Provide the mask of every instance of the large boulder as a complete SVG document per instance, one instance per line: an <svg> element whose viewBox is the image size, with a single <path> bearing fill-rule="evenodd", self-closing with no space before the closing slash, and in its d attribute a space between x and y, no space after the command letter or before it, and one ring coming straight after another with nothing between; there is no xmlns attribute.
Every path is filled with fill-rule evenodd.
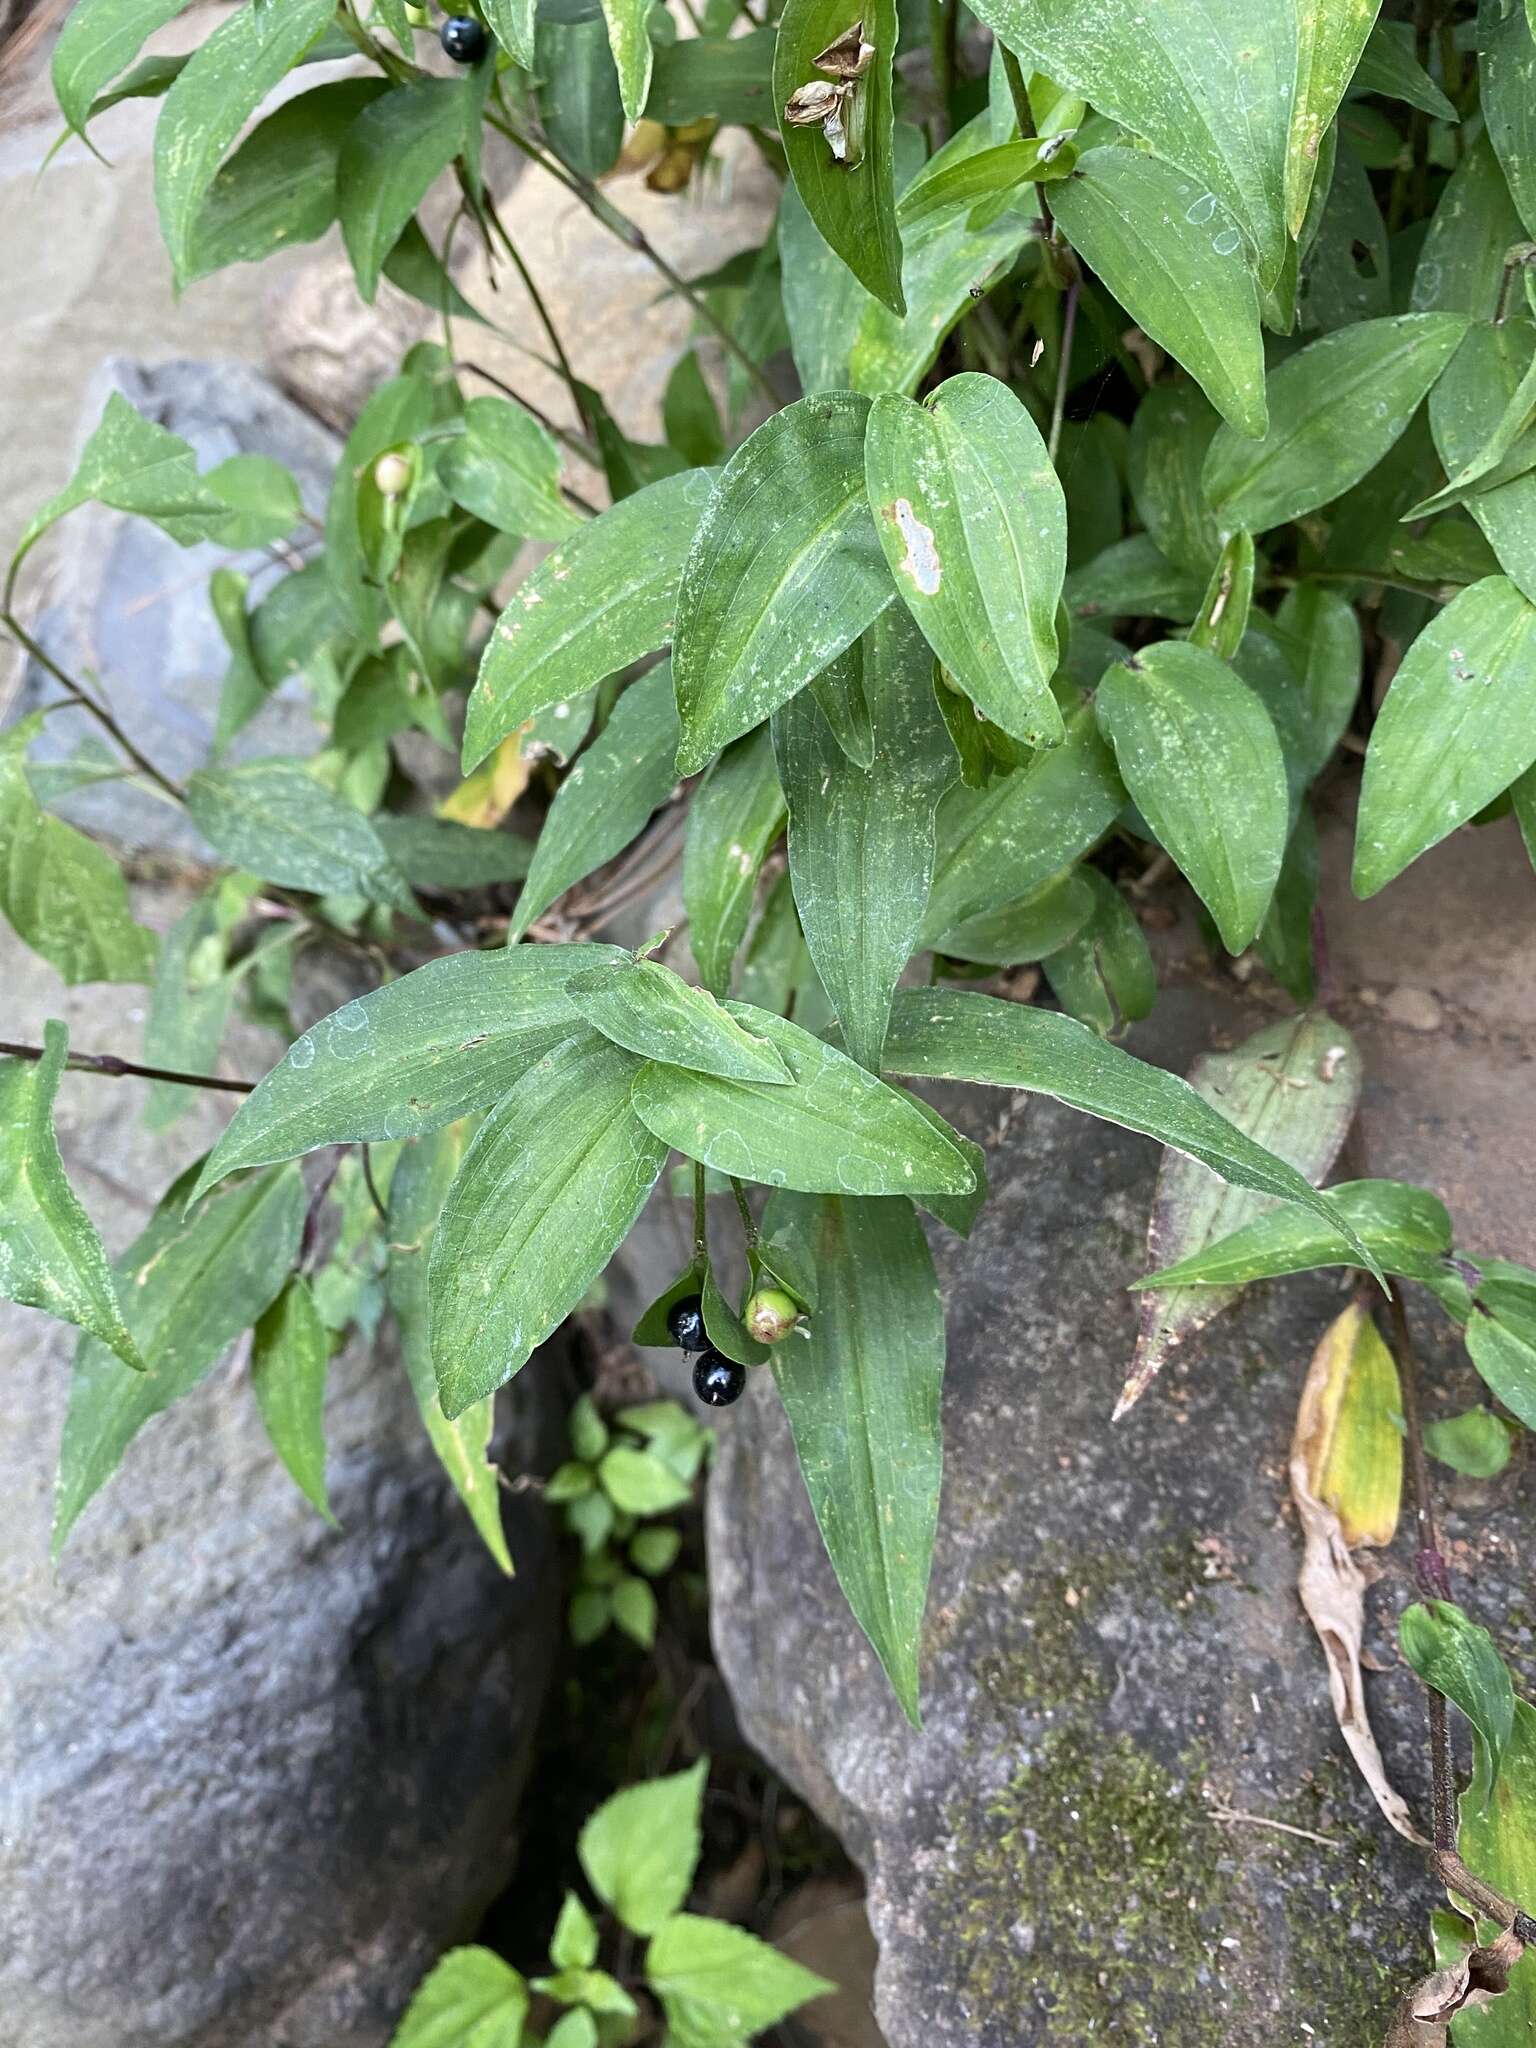
<svg viewBox="0 0 1536 2048"><path fill-rule="evenodd" d="M1321 1654L1295 1598L1300 1545L1287 1494L1286 1459L1301 1379L1317 1338L1347 1296L1338 1274L1256 1287L1171 1366L1125 1423L1108 1423L1135 1335L1133 1297L1158 1155L1149 1142L1042 1102L949 1088L934 1100L988 1150L993 1194L969 1243L934 1233L949 1316L945 1483L929 1611L922 1734L908 1729L844 1606L822 1549L773 1389L760 1381L723 1428L709 1511L712 1617L717 1652L749 1738L839 1832L866 1872L878 1960L876 2010L892 2048L978 2048L1175 2041L1183 2048L1269 2048L1306 2039L1377 2048L1395 1989L1425 1965L1432 1887L1421 1859L1382 1824L1333 1727ZM1473 1031L1466 990L1440 969L1443 1048L1418 1038L1429 1005L1366 1001L1346 977L1340 1009L1363 1036L1380 1157L1456 1197L1473 1161L1494 1065L1528 1060L1530 1045ZM1418 929L1393 912L1400 945L1388 955L1347 931L1337 957L1429 993L1437 958L1497 942L1512 890L1531 887L1512 835L1456 848L1461 895L1434 903L1435 876L1417 883ZM1460 1590L1518 1658L1533 1652L1520 1567L1536 1485L1520 1461L1496 1482L1467 1482L1437 1467ZM1423 1703L1393 1647L1395 1616L1412 1595L1406 1530L1371 1597L1369 1698L1392 1775L1422 1815L1428 1805ZM1176 1069L1213 1041L1231 1043L1274 1013L1210 985L1168 989L1134 1049ZM1485 1174L1465 1241L1530 1259L1532 1226L1509 1134L1481 1127ZM1412 1311L1425 1347L1431 1412L1448 1413L1478 1397L1453 1333L1420 1296Z"/></svg>
<svg viewBox="0 0 1536 2048"><path fill-rule="evenodd" d="M509 1505L515 1581L498 1573L437 1465L392 1345L354 1345L332 1362L326 1417L334 1531L304 1501L266 1444L238 1350L200 1389L147 1426L53 1568L48 1558L52 1476L67 1395L74 1334L28 1310L0 1309L10 1424L0 1438L0 1495L7 1519L0 1572L0 2036L20 2048L382 2048L415 1981L445 1945L468 1936L512 1869L520 1794L559 1630L555 1565L544 1519L525 1495ZM142 1227L151 1199L215 1137L228 1112L207 1096L167 1132L145 1132L139 1083L66 1075L58 1118L66 1164L113 1251ZM8 1027L34 1039L45 1016L65 1017L79 1049L134 1051L136 991L69 989L0 931ZM497 1451L508 1470L548 1469L553 1421L564 1409L557 1355L532 1363L503 1405ZM231 1057L257 1073L272 1057L267 1036L242 1026L231 1035ZM138 892L139 915L163 923L182 906L173 892Z"/></svg>

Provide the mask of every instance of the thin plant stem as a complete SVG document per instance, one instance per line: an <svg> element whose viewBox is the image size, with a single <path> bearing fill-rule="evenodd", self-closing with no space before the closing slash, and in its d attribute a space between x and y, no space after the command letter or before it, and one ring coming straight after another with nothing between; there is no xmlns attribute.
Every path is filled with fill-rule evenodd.
<svg viewBox="0 0 1536 2048"><path fill-rule="evenodd" d="M69 693L70 699L98 721L137 769L178 805L186 804L182 788L145 756L107 709L52 658L20 624L12 612L0 612L0 626Z"/></svg>
<svg viewBox="0 0 1536 2048"><path fill-rule="evenodd" d="M250 1094L257 1084L244 1080L198 1074L143 1064L114 1055L71 1052L65 1057L68 1070L86 1072L113 1078L134 1077L221 1092ZM0 1056L38 1062L45 1056L43 1048L18 1043L0 1042Z"/></svg>
<svg viewBox="0 0 1536 2048"><path fill-rule="evenodd" d="M553 350L559 370L583 429L590 434L593 430L581 389L548 306L533 276L502 221L494 201L486 194L485 212L488 223L520 277Z"/></svg>
<svg viewBox="0 0 1536 2048"><path fill-rule="evenodd" d="M1004 46L1003 51L1003 68L1022 138L1029 139L1038 133L1022 68L1016 54ZM1040 208L1046 240L1055 241L1056 225L1044 183L1036 185L1036 195Z"/></svg>
<svg viewBox="0 0 1536 2048"><path fill-rule="evenodd" d="M694 1161L693 1166L693 1251L696 1260L707 1258L708 1250L706 1208L706 1170L702 1162Z"/></svg>
<svg viewBox="0 0 1536 2048"><path fill-rule="evenodd" d="M748 1250L755 1248L759 1240L758 1228L747 1200L742 1182L739 1178L731 1176L731 1185L745 1233Z"/></svg>
<svg viewBox="0 0 1536 2048"><path fill-rule="evenodd" d="M1048 445L1048 450L1053 466L1057 458L1063 428L1081 280L1075 277L1067 290L1064 307L1059 359Z"/></svg>
<svg viewBox="0 0 1536 2048"><path fill-rule="evenodd" d="M761 364L749 353L702 295L660 253L638 225L615 206L593 181L562 166L513 123L488 112L486 119L525 155L557 180L613 235L642 257L685 302L739 363L777 410L781 397Z"/></svg>

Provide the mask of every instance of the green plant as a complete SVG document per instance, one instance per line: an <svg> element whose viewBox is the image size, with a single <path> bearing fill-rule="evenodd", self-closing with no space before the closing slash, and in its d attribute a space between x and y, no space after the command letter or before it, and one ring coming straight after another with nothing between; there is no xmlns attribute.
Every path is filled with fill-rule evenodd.
<svg viewBox="0 0 1536 2048"><path fill-rule="evenodd" d="M631 1983L659 2007L675 2048L734 2048L833 1986L738 1927L684 1911L701 1851L700 1812L708 1770L707 1758L686 1772L627 1788L606 1801L583 1826L577 1845L583 1873L627 1952L632 1937L644 1942L643 1970ZM541 2039L526 2029L534 1994L564 2010L542 2038L547 2048L597 2048L635 2039L642 2010L628 1987L599 1965L604 1933L576 1892L567 1893L550 1945L551 1974L530 1981L487 1948L465 1947L450 1951L421 1984L393 2039L391 2048L441 2048L468 2041L509 2048Z"/></svg>
<svg viewBox="0 0 1536 2048"><path fill-rule="evenodd" d="M604 1422L590 1396L582 1396L571 1411L568 1433L573 1456L557 1468L545 1486L546 1501L562 1506L566 1529L580 1544L581 1562L568 1613L569 1633L578 1646L595 1641L613 1624L645 1649L655 1641L657 1602L649 1581L667 1574L675 1563L682 1543L678 1529L653 1524L692 1501L694 1482L713 1449L710 1433L673 1401L660 1400L618 1411L611 1425Z"/></svg>
<svg viewBox="0 0 1536 2048"><path fill-rule="evenodd" d="M917 1719L919 1643L940 1490L943 1320L921 1211L965 1233L985 1196L985 1157L903 1084L926 1076L1050 1094L1167 1146L1182 1262L1158 1290L1122 1406L1140 1395L1203 1288L1334 1262L1428 1286L1465 1328L1472 1362L1518 1422L1536 1423L1536 1275L1458 1253L1432 1196L1375 1181L1319 1192L1343 1136L1323 1114L1294 1155L1256 1140L1275 1092L1333 1082L1348 1048L1317 1002L1315 784L1364 747L1353 885L1372 896L1461 826L1512 810L1536 852L1536 152L1531 11L1510 0L1275 0L1217 11L1182 0L969 0L993 39L984 77L963 8L707 0L689 38L646 0L574 8L484 0L485 55L447 79L422 69L424 14L391 0L245 0L188 59L132 59L174 4L78 0L59 40L54 80L71 127L122 94L160 95L156 196L178 283L339 226L365 299L385 276L441 314L445 341L416 348L362 411L303 564L260 592L226 569L210 592L231 648L212 760L182 787L18 618L17 575L46 529L88 498L235 550L287 538L301 519L292 479L246 457L199 474L188 447L114 398L66 488L27 527L6 584L2 624L143 779L190 812L220 872L162 946L136 923L112 858L61 820L26 762L37 716L0 742L1 902L15 929L70 980L153 980L144 1064L88 1055L74 1065L155 1075L161 1117L195 1084L247 1092L224 1136L113 1267L61 1173L49 1115L67 1044L8 1048L4 1291L82 1328L59 1474L60 1543L139 1429L257 1324L259 1393L282 1455L321 1501L323 1336L391 1304L427 1426L489 1542L503 1543L486 1451L492 1397L597 1281L676 1151L693 1163L694 1254L634 1334L667 1346L669 1308L697 1295L709 1344L733 1368L772 1366L833 1565L908 1714ZM669 381L664 445L635 444L571 368L535 286L539 344L569 385L571 425L460 387L454 323L478 320L417 218L441 178L495 260L528 272L480 172L485 128L546 170L686 303L723 366L723 406L691 347ZM1154 962L1121 878L1156 861L1189 883L1213 954L1254 952L1305 1014L1222 1104L1112 1042L1156 997ZM639 116L659 130L658 188L700 176L720 125L740 125L785 180L773 234L707 277L681 278L599 184ZM234 1001L284 1026L294 952L339 943L378 984L302 1031L256 1087L208 1078ZM683 810L683 894L696 986L673 933L632 954L594 941L605 910L639 895ZM312 760L234 761L228 746L281 677L297 672L332 735ZM459 795L429 817L391 743L411 728L460 756ZM718 1284L705 1224L710 1175L740 1216L746 1318ZM348 1204L357 1296L307 1271L318 1204ZM622 1508L580 1450L555 1487L578 1529ZM290 70L341 54L366 66L257 115ZM965 986L1037 962L1060 1012ZM502 828L535 758L548 802L532 841ZM561 476L566 449L601 467L612 503L596 512ZM1488 1463L1499 1442L1465 1418L1431 1447ZM1407 649L1377 712L1361 669L1389 647ZM352 1162L311 1195L296 1162L336 1147ZM508 568L525 538L553 548L507 595Z"/></svg>

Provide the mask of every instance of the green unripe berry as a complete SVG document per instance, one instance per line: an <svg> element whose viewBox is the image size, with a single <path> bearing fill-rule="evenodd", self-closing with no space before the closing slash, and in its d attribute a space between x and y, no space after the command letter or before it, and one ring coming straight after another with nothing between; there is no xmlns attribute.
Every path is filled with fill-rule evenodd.
<svg viewBox="0 0 1536 2048"><path fill-rule="evenodd" d="M768 1287L756 1291L748 1301L745 1318L746 1325L753 1338L760 1343L771 1345L789 1335L800 1322L800 1311L794 1300L779 1288Z"/></svg>
<svg viewBox="0 0 1536 2048"><path fill-rule="evenodd" d="M389 499L399 498L409 489L412 479L412 467L407 458L397 453L389 452L378 458L373 468L373 481L382 495Z"/></svg>

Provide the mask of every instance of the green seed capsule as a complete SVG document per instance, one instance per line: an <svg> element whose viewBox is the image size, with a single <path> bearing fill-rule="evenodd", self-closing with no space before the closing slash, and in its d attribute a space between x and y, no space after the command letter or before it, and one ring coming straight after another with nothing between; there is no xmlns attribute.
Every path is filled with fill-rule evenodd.
<svg viewBox="0 0 1536 2048"><path fill-rule="evenodd" d="M759 1342L771 1345L789 1335L800 1322L800 1310L792 1298L782 1290L770 1287L755 1291L747 1305L745 1320L750 1334Z"/></svg>

